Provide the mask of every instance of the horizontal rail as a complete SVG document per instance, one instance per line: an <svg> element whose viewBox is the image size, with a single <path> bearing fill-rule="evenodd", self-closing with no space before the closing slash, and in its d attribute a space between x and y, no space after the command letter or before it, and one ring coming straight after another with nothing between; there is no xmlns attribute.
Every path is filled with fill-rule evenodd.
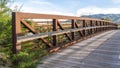
<svg viewBox="0 0 120 68"><path fill-rule="evenodd" d="M16 12L16 13L19 17L21 19L72 19L85 20L91 20L96 21L109 22L111 23L111 21L102 20L93 18L85 18L73 16L70 16L58 15L45 14L41 14L31 13L26 13Z"/></svg>
<svg viewBox="0 0 120 68"><path fill-rule="evenodd" d="M20 43L28 41L37 39L42 38L48 37L51 36L58 35L66 33L77 32L78 31L91 29L105 27L115 27L113 26L97 26L95 27L87 27L81 28L71 29L58 31L50 32L48 32L40 34L35 34L31 36L32 35L28 36L22 36L17 38L17 42Z"/></svg>

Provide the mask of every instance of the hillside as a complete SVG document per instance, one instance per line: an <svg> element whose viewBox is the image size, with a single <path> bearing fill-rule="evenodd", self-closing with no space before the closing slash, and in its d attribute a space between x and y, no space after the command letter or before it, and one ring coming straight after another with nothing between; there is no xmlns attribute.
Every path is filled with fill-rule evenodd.
<svg viewBox="0 0 120 68"><path fill-rule="evenodd" d="M120 24L120 14L95 14L93 15L85 15L81 17L83 17L96 18L100 19L104 18L108 18L112 20L113 22L118 23Z"/></svg>

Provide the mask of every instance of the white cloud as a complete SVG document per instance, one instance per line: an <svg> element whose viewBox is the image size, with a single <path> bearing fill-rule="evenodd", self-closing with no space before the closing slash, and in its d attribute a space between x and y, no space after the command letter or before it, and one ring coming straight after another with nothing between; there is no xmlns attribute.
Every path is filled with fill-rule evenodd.
<svg viewBox="0 0 120 68"><path fill-rule="evenodd" d="M53 9L53 11L51 7L51 9L47 9L41 8L42 9L31 7L25 7L21 10L24 10L20 12L22 12L35 13L47 14L51 14L62 15L74 16L74 14L68 12L58 11Z"/></svg>
<svg viewBox="0 0 120 68"><path fill-rule="evenodd" d="M73 16L75 15L71 13L66 11L60 7L59 7L52 3L47 1L41 0L29 0L28 3L24 4L23 5L22 10L21 8L21 12L36 13L49 14L63 15ZM11 7L13 10L15 5L19 5L23 3L20 2L15 2L13 6L14 7Z"/></svg>
<svg viewBox="0 0 120 68"><path fill-rule="evenodd" d="M87 8L82 8L77 10L77 14L78 16L85 15L99 14L119 14L120 12L120 8L105 8L91 7L85 7Z"/></svg>

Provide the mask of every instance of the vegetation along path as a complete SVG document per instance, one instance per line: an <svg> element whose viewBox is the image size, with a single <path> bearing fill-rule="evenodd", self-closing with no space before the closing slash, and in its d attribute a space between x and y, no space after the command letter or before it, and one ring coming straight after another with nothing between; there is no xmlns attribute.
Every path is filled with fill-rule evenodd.
<svg viewBox="0 0 120 68"><path fill-rule="evenodd" d="M108 31L104 33L98 35L88 39L69 47L58 52L43 58L43 64L38 64L37 68L120 68L120 40L119 42L120 36L120 30L111 30L113 31Z"/></svg>

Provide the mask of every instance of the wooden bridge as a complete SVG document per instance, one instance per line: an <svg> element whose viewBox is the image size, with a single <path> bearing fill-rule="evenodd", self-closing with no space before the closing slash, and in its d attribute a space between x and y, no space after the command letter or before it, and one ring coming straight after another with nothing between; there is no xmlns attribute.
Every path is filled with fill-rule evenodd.
<svg viewBox="0 0 120 68"><path fill-rule="evenodd" d="M52 15L42 14L23 13L19 12L13 12L12 14L12 18L13 26L12 24L13 30L13 45L12 50L14 54L15 54L22 50L22 46L21 45L22 43L34 40L38 40L45 44L44 46L46 46L46 50L49 52L59 51L56 53L54 53L49 56L44 58L44 64L38 64L38 68L119 68L120 66L120 56L119 58L120 50L119 46L120 44L119 40L120 38L120 31L118 30L117 29L117 24L113 23L112 22L98 19L88 18L84 18L69 16ZM39 28L33 27L36 25L31 25L31 23L30 22L35 23L35 19L38 19L43 20L43 19L51 21L51 22L48 23L50 24L49 31L48 29L48 27L42 27L42 26ZM44 29L48 30L43 32L39 30L37 30L38 28L40 29L44 28ZM69 25L69 27L64 27L65 24ZM23 30L22 28L26 28L28 30ZM62 20L62 24L61 22ZM64 24L63 22L64 20Z"/></svg>
<svg viewBox="0 0 120 68"><path fill-rule="evenodd" d="M110 30L112 31L108 31L100 34L96 36L80 42L81 43L77 43L72 46L68 47L65 49L63 49L57 52L58 53L53 53L53 54L44 58L44 63L42 64L38 64L37 68L120 68L120 41L119 43L120 35L120 31L118 30Z"/></svg>

